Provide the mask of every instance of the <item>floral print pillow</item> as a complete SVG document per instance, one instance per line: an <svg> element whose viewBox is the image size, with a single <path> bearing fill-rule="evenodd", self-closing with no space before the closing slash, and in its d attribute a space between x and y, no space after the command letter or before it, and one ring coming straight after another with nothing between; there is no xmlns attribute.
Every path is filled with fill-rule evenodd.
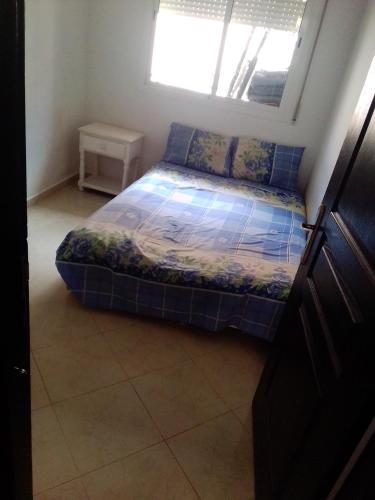
<svg viewBox="0 0 375 500"><path fill-rule="evenodd" d="M222 176L229 176L229 173L231 161L231 150L232 138L230 137L200 130L196 130L191 144L187 161L187 166L206 172Z"/></svg>
<svg viewBox="0 0 375 500"><path fill-rule="evenodd" d="M177 123L172 123L163 160L167 162L188 167L208 173L228 177L243 179L292 191L299 191L297 186L299 169L304 151L304 147L286 146L253 138L245 138L231 137L198 129Z"/></svg>
<svg viewBox="0 0 375 500"><path fill-rule="evenodd" d="M268 185L272 174L273 161L276 144L251 138L239 138L233 161L232 170L232 177L240 179L243 179Z"/></svg>
<svg viewBox="0 0 375 500"><path fill-rule="evenodd" d="M230 174L234 138L206 131L176 123L172 123L165 154L162 160L172 163L185 166L205 172L228 177Z"/></svg>
<svg viewBox="0 0 375 500"><path fill-rule="evenodd" d="M305 147L286 146L252 138L237 138L234 147L234 155L231 173L232 178L243 179L293 191L298 191L298 175L301 162Z"/></svg>

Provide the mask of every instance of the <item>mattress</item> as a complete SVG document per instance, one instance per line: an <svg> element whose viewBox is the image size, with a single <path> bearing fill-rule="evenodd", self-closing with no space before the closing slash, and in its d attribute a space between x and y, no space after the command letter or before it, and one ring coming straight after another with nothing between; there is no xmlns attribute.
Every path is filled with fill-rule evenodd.
<svg viewBox="0 0 375 500"><path fill-rule="evenodd" d="M301 224L305 219L304 200L296 193L241 180L225 178L163 162L153 167L149 172L68 234L57 250L56 265L67 285L80 301L91 306L122 310L181 321L214 331L233 326L268 340L272 339L294 279L306 240Z"/></svg>

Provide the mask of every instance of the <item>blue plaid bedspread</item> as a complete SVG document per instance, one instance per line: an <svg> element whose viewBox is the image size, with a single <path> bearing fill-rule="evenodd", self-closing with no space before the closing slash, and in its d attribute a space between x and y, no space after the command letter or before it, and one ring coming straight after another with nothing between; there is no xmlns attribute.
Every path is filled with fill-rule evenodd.
<svg viewBox="0 0 375 500"><path fill-rule="evenodd" d="M71 290L82 302L91 306L122 310L176 320L217 332L230 325L268 340L272 339L293 281L306 240L301 224L306 219L303 201L298 194L242 180L224 178L163 162L152 168L149 172L68 234L57 250L56 265L61 275Z"/></svg>

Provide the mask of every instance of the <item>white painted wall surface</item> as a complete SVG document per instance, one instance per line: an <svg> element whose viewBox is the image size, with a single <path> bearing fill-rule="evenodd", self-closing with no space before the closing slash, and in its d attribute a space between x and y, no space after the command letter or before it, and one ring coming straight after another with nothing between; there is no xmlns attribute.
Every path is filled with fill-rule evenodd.
<svg viewBox="0 0 375 500"><path fill-rule="evenodd" d="M144 170L160 160L164 149L170 123L176 121L201 127L214 131L236 135L247 135L292 145L306 146L299 184L304 187L319 152L337 90L343 77L348 59L354 43L367 0L329 0L327 9L304 94L299 116L296 124L287 124L253 117L248 114L235 111L224 111L205 99L174 95L170 93L153 91L144 85L147 60L150 52L153 0L90 0L88 72L88 102L87 115L88 121L103 121L144 131L146 135L143 163Z"/></svg>
<svg viewBox="0 0 375 500"><path fill-rule="evenodd" d="M78 171L78 148L77 127L85 123L87 34L88 0L26 0L26 111L27 133L27 178L29 198Z"/></svg>
<svg viewBox="0 0 375 500"><path fill-rule="evenodd" d="M338 92L331 117L329 121L320 152L310 179L306 195L306 200L308 212L308 218L311 222L315 219L317 210L323 198L350 124L352 117L372 60L375 55L375 2L371 1L365 14L347 69Z"/></svg>

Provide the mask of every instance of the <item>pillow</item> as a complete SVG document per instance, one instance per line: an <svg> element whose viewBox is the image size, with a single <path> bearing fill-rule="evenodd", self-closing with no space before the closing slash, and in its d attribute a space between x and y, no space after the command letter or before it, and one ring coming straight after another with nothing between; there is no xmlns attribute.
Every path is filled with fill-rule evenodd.
<svg viewBox="0 0 375 500"><path fill-rule="evenodd" d="M254 182L258 182L264 184L269 184L272 172L273 159L275 151L275 144L268 142L250 138L239 138L233 161L232 172L232 177L236 178L249 180Z"/></svg>
<svg viewBox="0 0 375 500"><path fill-rule="evenodd" d="M294 147L290 146L276 145L272 173L270 181L270 185L294 191L298 191L298 174L305 147Z"/></svg>
<svg viewBox="0 0 375 500"><path fill-rule="evenodd" d="M303 153L305 148L301 147L286 146L273 143L252 138L238 138L236 142L232 168L231 176L235 178L244 179L293 191L297 191L298 173Z"/></svg>
<svg viewBox="0 0 375 500"><path fill-rule="evenodd" d="M190 167L201 171L223 176L229 176L232 157L233 145L233 138L183 125L176 123L172 123L170 133L168 139L166 151L163 158L164 161Z"/></svg>

